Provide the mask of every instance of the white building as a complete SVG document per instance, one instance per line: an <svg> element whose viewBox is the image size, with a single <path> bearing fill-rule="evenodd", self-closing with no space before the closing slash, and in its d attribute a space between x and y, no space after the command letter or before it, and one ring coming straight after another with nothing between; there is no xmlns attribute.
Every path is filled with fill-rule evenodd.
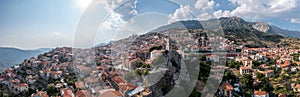
<svg viewBox="0 0 300 97"><path fill-rule="evenodd" d="M161 50L153 50L151 53L150 59L152 60L156 58L163 53L162 52Z"/></svg>
<svg viewBox="0 0 300 97"><path fill-rule="evenodd" d="M240 74L242 75L246 74L250 74L251 70L251 68L249 67L240 67Z"/></svg>

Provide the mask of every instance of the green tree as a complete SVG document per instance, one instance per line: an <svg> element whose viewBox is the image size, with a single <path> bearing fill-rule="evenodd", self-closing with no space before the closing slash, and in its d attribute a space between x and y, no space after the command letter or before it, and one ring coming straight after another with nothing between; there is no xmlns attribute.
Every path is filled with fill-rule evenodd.
<svg viewBox="0 0 300 97"><path fill-rule="evenodd" d="M142 75L145 76L143 75L148 75L148 73L149 73L147 69L144 69Z"/></svg>
<svg viewBox="0 0 300 97"><path fill-rule="evenodd" d="M143 66L144 65L143 62L140 61L136 63L136 67L139 68Z"/></svg>
<svg viewBox="0 0 300 97"><path fill-rule="evenodd" d="M237 69L239 69L242 64L242 62L236 62L235 67Z"/></svg>
<svg viewBox="0 0 300 97"><path fill-rule="evenodd" d="M136 74L141 75L142 73L137 69L135 69L134 72Z"/></svg>
<svg viewBox="0 0 300 97"><path fill-rule="evenodd" d="M291 66L299 66L295 63L292 63Z"/></svg>
<svg viewBox="0 0 300 97"><path fill-rule="evenodd" d="M296 81L297 84L300 84L300 80L298 78Z"/></svg>
<svg viewBox="0 0 300 97"><path fill-rule="evenodd" d="M275 86L274 89L274 91L277 91L281 88L279 86Z"/></svg>
<svg viewBox="0 0 300 97"><path fill-rule="evenodd" d="M161 50L162 48L162 46L154 46L150 48L149 47L149 52L152 52L154 50Z"/></svg>
<svg viewBox="0 0 300 97"><path fill-rule="evenodd" d="M256 74L256 76L259 80L263 80L262 79L265 75L259 72Z"/></svg>
<svg viewBox="0 0 300 97"><path fill-rule="evenodd" d="M46 90L49 95L50 96L54 96L59 93L54 86L47 86Z"/></svg>
<svg viewBox="0 0 300 97"><path fill-rule="evenodd" d="M146 68L151 68L150 64L145 64L141 67Z"/></svg>
<svg viewBox="0 0 300 97"><path fill-rule="evenodd" d="M234 74L233 74L229 71L226 70L224 74L224 78L225 80L234 79L236 78Z"/></svg>
<svg viewBox="0 0 300 97"><path fill-rule="evenodd" d="M236 65L234 61L233 60L229 60L228 63L228 67L233 68L235 68L235 64Z"/></svg>
<svg viewBox="0 0 300 97"><path fill-rule="evenodd" d="M200 57L200 61L206 61L206 57L207 56L203 55L198 56Z"/></svg>
<svg viewBox="0 0 300 97"><path fill-rule="evenodd" d="M252 78L252 75L250 74L244 74L242 78L241 79L242 87L245 88L249 89L253 87L252 86L254 81Z"/></svg>
<svg viewBox="0 0 300 97"><path fill-rule="evenodd" d="M252 62L253 68L258 68L261 64L261 62L253 60Z"/></svg>
<svg viewBox="0 0 300 97"><path fill-rule="evenodd" d="M300 54L292 54L293 58L293 60L298 61L299 61L299 58Z"/></svg>

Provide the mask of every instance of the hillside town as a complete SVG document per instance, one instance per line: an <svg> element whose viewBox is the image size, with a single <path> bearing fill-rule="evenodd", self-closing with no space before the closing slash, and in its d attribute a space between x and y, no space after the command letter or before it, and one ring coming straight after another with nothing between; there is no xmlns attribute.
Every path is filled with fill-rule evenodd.
<svg viewBox="0 0 300 97"><path fill-rule="evenodd" d="M241 50L241 54L233 59L228 61L227 64L228 76L226 76L226 71L224 76L229 78L223 82L220 87L221 93L228 96L233 96L233 92L238 93L244 90L245 95L252 95L255 97L272 97L276 96L281 97L289 97L300 96L299 88L300 84L299 75L300 64L299 59L299 49L290 49L282 47L282 48L275 47L267 48L246 48L246 47Z"/></svg>
<svg viewBox="0 0 300 97"><path fill-rule="evenodd" d="M254 48L250 48L237 44L233 41L227 39L220 36L208 35L208 32L204 30L195 30L191 31L181 30L169 30L162 34L156 33L149 33L142 35L133 35L128 38L115 41L109 44L88 49L77 49L69 47L58 47L48 52L29 59L25 59L24 62L6 69L0 76L1 88L1 96L16 96L21 95L33 97L128 97L153 97L162 96L172 89L179 82L180 76L179 72L182 67L180 59L187 59L200 60L191 56L195 54L202 54L205 58L201 61L214 62L218 62L225 59L227 64L210 65L210 72L215 72L212 76L221 81L221 82L215 95L221 97L233 97L237 96L244 97L273 97L300 96L300 72L300 54L299 49L290 49L282 47ZM226 73L220 73L218 69L223 69ZM190 65L201 66L201 64L185 64ZM191 80L191 78L185 78L185 80ZM213 53L215 52L226 52L224 53ZM191 94L190 97L196 97Z"/></svg>

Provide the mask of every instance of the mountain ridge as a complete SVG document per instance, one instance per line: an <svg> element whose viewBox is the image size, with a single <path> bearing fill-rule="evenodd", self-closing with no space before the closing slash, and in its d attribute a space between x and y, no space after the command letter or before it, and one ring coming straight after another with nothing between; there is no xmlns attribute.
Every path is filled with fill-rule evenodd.
<svg viewBox="0 0 300 97"><path fill-rule="evenodd" d="M224 29L229 29L245 27L246 28L252 28L261 32L272 34L277 34L281 35L285 37L300 38L300 31L295 31L284 29L281 28L274 25L271 25L265 22L249 22L239 17L234 16L232 17L221 17L218 19L211 19L206 21L190 20L180 21L174 22L170 24L160 27L157 28L151 31L152 32L159 32L168 30L173 29L203 29L202 23L214 20L218 20L221 22L219 22L223 30Z"/></svg>
<svg viewBox="0 0 300 97"><path fill-rule="evenodd" d="M0 47L0 71L2 71L6 68L13 66L20 63L25 59L27 59L31 57L36 57L37 55L45 52L51 50L51 48L41 48L33 50L23 50L18 48L12 47Z"/></svg>
<svg viewBox="0 0 300 97"><path fill-rule="evenodd" d="M285 44L287 43L283 43L286 38L298 38L294 40L300 39L300 33L299 31L295 31L285 30L280 28L273 25L270 25L264 22L249 22L239 17L234 16L232 17L222 17L218 19L212 19L204 21L193 20L181 21L175 22L168 25L163 26L153 30L152 32L161 32L169 30L173 29L171 28L192 30L199 29L208 30L212 31L216 29L222 29L224 33L225 38L227 38L230 40L235 41L239 44L242 44L247 46L248 47L261 47L278 46L278 44ZM176 26L180 27L176 28Z"/></svg>

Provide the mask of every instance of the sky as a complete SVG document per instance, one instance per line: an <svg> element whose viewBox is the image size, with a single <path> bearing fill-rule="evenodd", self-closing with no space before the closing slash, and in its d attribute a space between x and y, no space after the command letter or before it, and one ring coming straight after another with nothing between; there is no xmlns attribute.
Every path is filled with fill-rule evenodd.
<svg viewBox="0 0 300 97"><path fill-rule="evenodd" d="M176 21L193 19L204 20L215 18L233 16L241 17L247 21L266 22L284 29L300 31L300 0L94 0L96 1L88 0L2 0L0 4L0 47L14 47L24 49L51 48L66 46L74 46L74 44L79 47L90 47L91 45L118 39L129 36L133 34L142 34L160 26L168 24Z"/></svg>

